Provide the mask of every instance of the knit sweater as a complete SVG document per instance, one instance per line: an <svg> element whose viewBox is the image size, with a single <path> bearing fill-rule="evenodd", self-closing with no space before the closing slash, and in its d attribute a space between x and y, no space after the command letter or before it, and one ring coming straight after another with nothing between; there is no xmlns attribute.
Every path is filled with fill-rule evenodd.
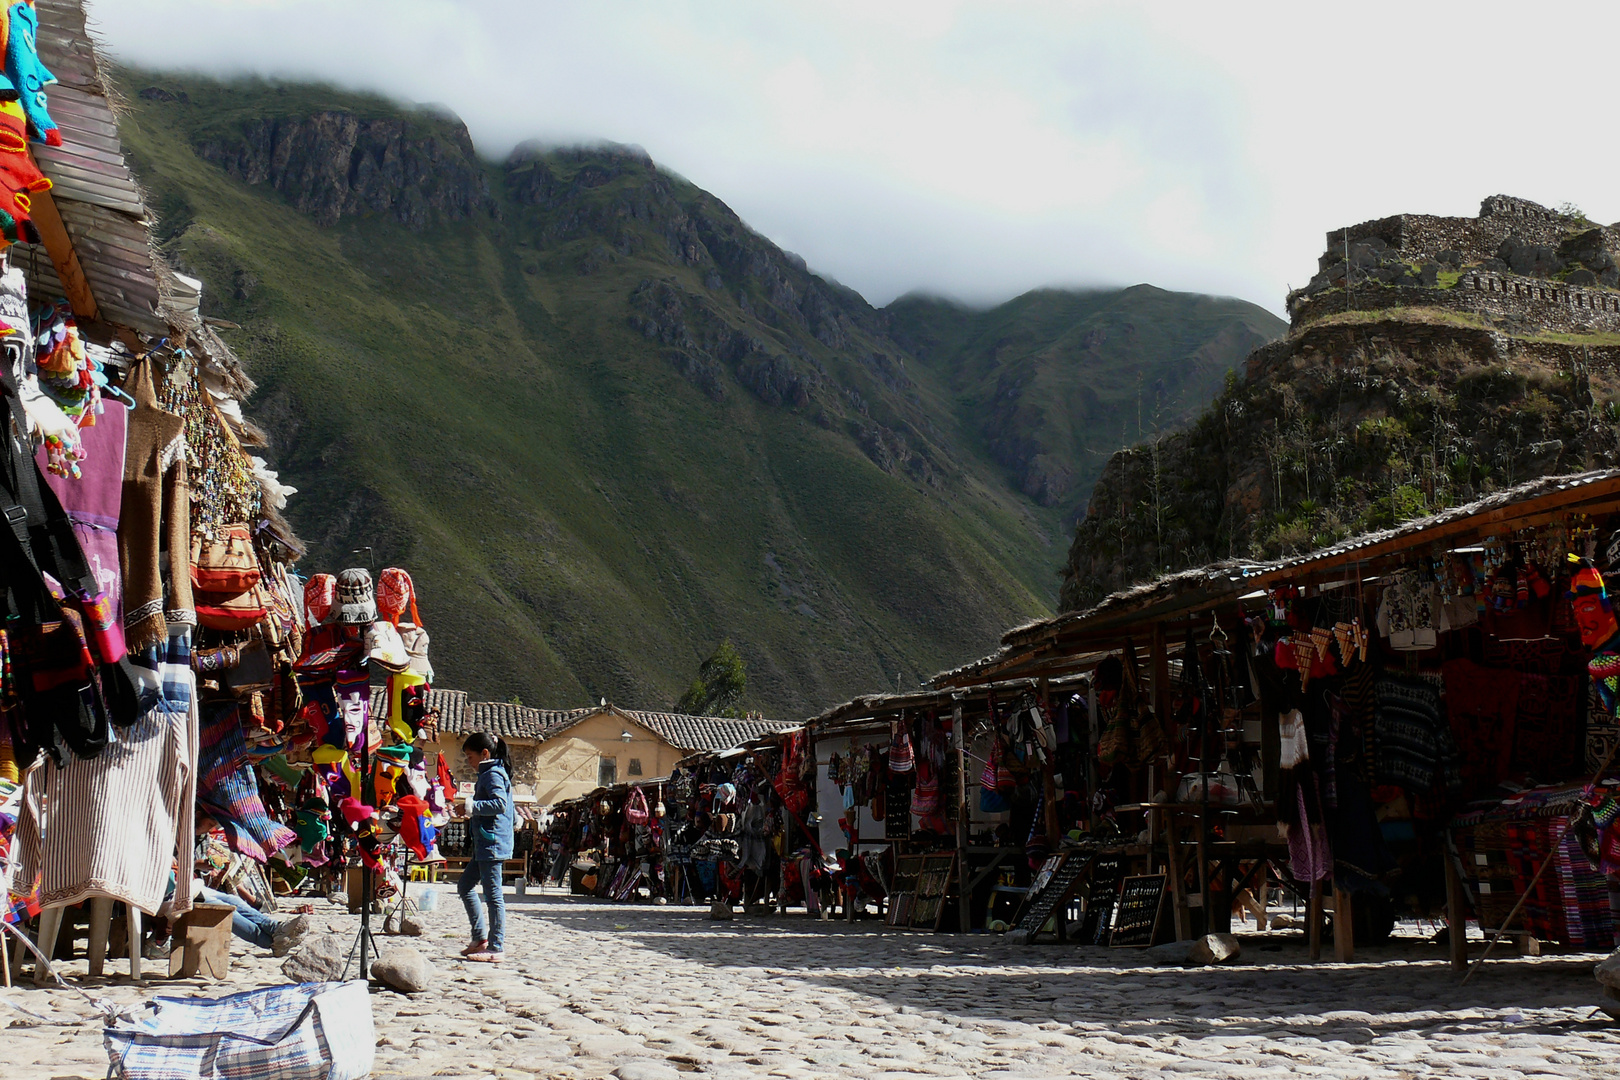
<svg viewBox="0 0 1620 1080"><path fill-rule="evenodd" d="M1447 792L1455 792L1461 787L1460 756L1455 741L1442 717L1438 687L1429 681L1387 675L1377 683L1375 692L1376 708L1375 723L1379 756L1376 768L1377 782L1400 785L1416 793L1430 793L1442 788Z"/></svg>

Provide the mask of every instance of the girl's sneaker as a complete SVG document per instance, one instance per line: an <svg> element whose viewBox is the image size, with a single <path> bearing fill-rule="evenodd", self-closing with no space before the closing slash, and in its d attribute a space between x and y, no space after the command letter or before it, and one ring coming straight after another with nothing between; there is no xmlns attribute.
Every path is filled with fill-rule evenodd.
<svg viewBox="0 0 1620 1080"><path fill-rule="evenodd" d="M460 952L463 957L471 957L475 954L486 951L487 945L486 940L480 939L474 941Z"/></svg>
<svg viewBox="0 0 1620 1080"><path fill-rule="evenodd" d="M502 952L488 951L488 949L470 954L466 957L469 961L476 962L498 964L503 962L504 957Z"/></svg>

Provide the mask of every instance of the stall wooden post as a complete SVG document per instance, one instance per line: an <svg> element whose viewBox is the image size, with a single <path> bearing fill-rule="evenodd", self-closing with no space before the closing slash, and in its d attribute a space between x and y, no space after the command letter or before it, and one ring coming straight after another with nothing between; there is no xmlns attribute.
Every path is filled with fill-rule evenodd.
<svg viewBox="0 0 1620 1080"><path fill-rule="evenodd" d="M1335 958L1338 962L1346 963L1354 961L1354 949L1352 897L1350 893L1341 888L1335 882L1334 895L1334 940Z"/></svg>
<svg viewBox="0 0 1620 1080"><path fill-rule="evenodd" d="M1454 858L1450 850L1441 853L1444 860L1449 959L1453 970L1459 974L1466 973L1468 968L1467 947L1467 919L1462 884Z"/></svg>
<svg viewBox="0 0 1620 1080"><path fill-rule="evenodd" d="M1320 962L1322 949L1323 897L1322 881L1318 879L1312 881L1307 907L1308 937L1311 963Z"/></svg>
<svg viewBox="0 0 1620 1080"><path fill-rule="evenodd" d="M1087 692L1088 734L1088 746L1085 758L1087 775L1086 792L1094 794L1099 790L1097 762L1097 751L1100 738L1100 715L1095 672L1092 672ZM1091 809L1095 800L1088 800L1087 814L1088 826L1096 826L1096 820Z"/></svg>
<svg viewBox="0 0 1620 1080"><path fill-rule="evenodd" d="M1162 729L1169 735L1170 698L1169 691L1169 668L1166 627L1163 621L1153 623L1150 659L1153 696L1152 701L1155 714ZM1165 784L1173 787L1167 773Z"/></svg>
<svg viewBox="0 0 1620 1080"><path fill-rule="evenodd" d="M1056 785L1052 751L1055 747L1044 750L1044 760L1041 767L1044 799L1044 823L1047 842L1050 848L1056 849L1061 841L1060 820L1057 802L1059 795ZM1049 680L1042 676L1038 688L1040 704L1044 716L1049 719L1051 715Z"/></svg>
<svg viewBox="0 0 1620 1080"><path fill-rule="evenodd" d="M958 781L956 827L959 932L966 933L972 931L970 876L968 872L969 815L968 776L962 695L953 695L953 728L952 739L955 751Z"/></svg>
<svg viewBox="0 0 1620 1080"><path fill-rule="evenodd" d="M1180 855L1181 836L1175 811L1165 811L1164 816L1168 871L1171 887L1176 941L1190 940L1192 936L1190 914L1184 884L1184 868Z"/></svg>

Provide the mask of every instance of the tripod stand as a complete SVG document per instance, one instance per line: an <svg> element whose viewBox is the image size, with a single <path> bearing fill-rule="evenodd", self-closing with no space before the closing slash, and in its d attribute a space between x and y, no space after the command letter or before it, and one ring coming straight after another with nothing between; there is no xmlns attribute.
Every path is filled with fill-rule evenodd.
<svg viewBox="0 0 1620 1080"><path fill-rule="evenodd" d="M370 957L378 951L371 927L371 911L374 890L372 869L365 856L361 855L361 896L360 908L361 924L354 943L348 953L340 980L346 982L349 968L357 953L359 958L359 977L369 983ZM361 750L361 803L368 807L376 807L375 783L370 763L370 720L368 714L367 727Z"/></svg>

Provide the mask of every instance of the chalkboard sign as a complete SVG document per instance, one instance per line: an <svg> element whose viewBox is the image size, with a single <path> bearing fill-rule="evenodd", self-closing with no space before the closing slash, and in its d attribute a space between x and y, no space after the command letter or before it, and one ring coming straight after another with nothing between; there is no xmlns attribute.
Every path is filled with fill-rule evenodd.
<svg viewBox="0 0 1620 1080"><path fill-rule="evenodd" d="M885 802L884 838L890 840L908 840L911 834L911 822L912 774L890 774L888 778Z"/></svg>
<svg viewBox="0 0 1620 1080"><path fill-rule="evenodd" d="M922 857L922 866L917 876L910 922L911 927L933 929L937 927L941 907L953 878L956 858L954 854L939 854Z"/></svg>
<svg viewBox="0 0 1620 1080"><path fill-rule="evenodd" d="M1086 871L1093 859L1076 852L1071 852L1062 856L1062 862L1052 870L1044 885L1038 892L1032 889L1026 901L1022 917L1013 933L1015 940L1020 940L1025 944L1033 944L1048 919L1070 901L1083 884ZM1046 866L1042 867L1042 873L1046 873Z"/></svg>
<svg viewBox="0 0 1620 1080"><path fill-rule="evenodd" d="M1077 939L1086 944L1105 945L1108 940L1115 901L1119 890L1122 871L1122 859L1118 853L1098 854L1094 861L1084 903L1084 916Z"/></svg>
<svg viewBox="0 0 1620 1080"><path fill-rule="evenodd" d="M1166 876L1162 874L1126 877L1122 883L1110 943L1114 947L1147 947L1153 944L1161 920L1165 894Z"/></svg>

